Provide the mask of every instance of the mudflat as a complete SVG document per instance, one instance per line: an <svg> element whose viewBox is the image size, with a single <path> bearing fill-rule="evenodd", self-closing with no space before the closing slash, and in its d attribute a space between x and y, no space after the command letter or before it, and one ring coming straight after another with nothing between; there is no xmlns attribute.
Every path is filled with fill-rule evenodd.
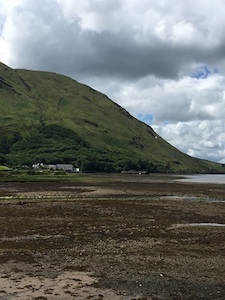
<svg viewBox="0 0 225 300"><path fill-rule="evenodd" d="M95 299L115 300L154 299L225 299L225 184L206 184L177 182L175 176L155 175L126 175L118 174L104 175L94 174L84 176L83 181L73 182L10 182L0 183L0 299Z"/></svg>

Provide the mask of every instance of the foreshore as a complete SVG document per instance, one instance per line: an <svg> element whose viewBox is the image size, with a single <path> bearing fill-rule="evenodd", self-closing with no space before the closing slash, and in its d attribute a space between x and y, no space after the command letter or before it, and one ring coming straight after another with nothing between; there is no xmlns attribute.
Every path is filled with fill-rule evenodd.
<svg viewBox="0 0 225 300"><path fill-rule="evenodd" d="M66 299L106 299L124 300L145 299L190 299L225 299L225 226L215 226L225 224L225 184L206 184L182 182L175 181L176 176L158 175L115 175L90 174L81 182L0 182L0 261L1 265L0 278L0 299ZM205 226L206 222L212 226Z"/></svg>

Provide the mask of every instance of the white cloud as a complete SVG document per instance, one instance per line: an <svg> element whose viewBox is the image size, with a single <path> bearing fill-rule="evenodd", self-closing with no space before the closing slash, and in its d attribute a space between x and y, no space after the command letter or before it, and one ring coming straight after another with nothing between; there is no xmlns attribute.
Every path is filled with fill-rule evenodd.
<svg viewBox="0 0 225 300"><path fill-rule="evenodd" d="M167 124L163 126L159 125L153 126L154 130L176 147L182 151L192 156L220 162L223 163L225 162L225 147L224 142L225 138L224 127L224 121L219 120L219 121L213 120L215 121L200 121L178 122L174 124Z"/></svg>
<svg viewBox="0 0 225 300"><path fill-rule="evenodd" d="M92 0L74 1L70 0L66 1L62 0L56 0L59 6L63 13L65 19L72 21L74 20L78 20L82 30L88 30L100 33L104 31L112 31L117 30L121 23L121 8L122 4L121 0L110 0L106 1L102 0Z"/></svg>
<svg viewBox="0 0 225 300"><path fill-rule="evenodd" d="M118 101L123 101L123 105L134 114L142 113L143 114L154 113L154 123L166 122L175 123L180 121L203 120L225 119L224 109L225 105L225 77L219 74L214 74L204 79L198 79L189 77L185 77L178 80L163 80L158 79L157 81L150 76L147 83L147 78L145 78L136 83L123 84L120 90L114 94L114 98Z"/></svg>

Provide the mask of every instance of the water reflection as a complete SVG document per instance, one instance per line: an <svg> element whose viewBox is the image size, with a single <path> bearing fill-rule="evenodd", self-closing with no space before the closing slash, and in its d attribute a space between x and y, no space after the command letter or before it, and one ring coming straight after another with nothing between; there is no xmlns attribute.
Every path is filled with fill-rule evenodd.
<svg viewBox="0 0 225 300"><path fill-rule="evenodd" d="M212 183L225 184L225 174L200 174L196 175L190 175L184 176L186 177L182 179L178 179L177 181L184 182L203 183Z"/></svg>
<svg viewBox="0 0 225 300"><path fill-rule="evenodd" d="M221 199L205 197L193 196L161 196L160 199L165 199L180 200L197 201L202 201L215 202L224 203L225 201L225 199Z"/></svg>
<svg viewBox="0 0 225 300"><path fill-rule="evenodd" d="M173 228L182 227L190 227L203 226L218 227L225 227L225 224L217 223L188 223L186 224L175 224L172 226Z"/></svg>

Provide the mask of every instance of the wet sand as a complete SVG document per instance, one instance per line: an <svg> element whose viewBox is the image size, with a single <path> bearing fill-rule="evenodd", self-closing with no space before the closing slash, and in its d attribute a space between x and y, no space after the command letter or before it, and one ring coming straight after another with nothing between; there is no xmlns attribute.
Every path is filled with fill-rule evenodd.
<svg viewBox="0 0 225 300"><path fill-rule="evenodd" d="M81 183L34 183L0 183L0 299L106 299L124 300L145 299L225 299L225 226L213 226L213 224L225 224L225 184L207 184L176 182L174 176L102 175L87 175L87 180ZM201 225L208 223L212 226Z"/></svg>
<svg viewBox="0 0 225 300"><path fill-rule="evenodd" d="M2 274L0 278L0 284L1 288L0 293L0 299L20 299L24 300L37 299L42 300L46 299L53 300L64 300L77 299L81 300L90 299L112 299L119 300L126 299L126 297L116 294L113 290L96 288L92 285L98 281L88 273L82 272L69 272L67 271L54 278L48 278L41 276L35 276L27 275L22 272L21 273L15 272L17 273L10 272L10 274Z"/></svg>

